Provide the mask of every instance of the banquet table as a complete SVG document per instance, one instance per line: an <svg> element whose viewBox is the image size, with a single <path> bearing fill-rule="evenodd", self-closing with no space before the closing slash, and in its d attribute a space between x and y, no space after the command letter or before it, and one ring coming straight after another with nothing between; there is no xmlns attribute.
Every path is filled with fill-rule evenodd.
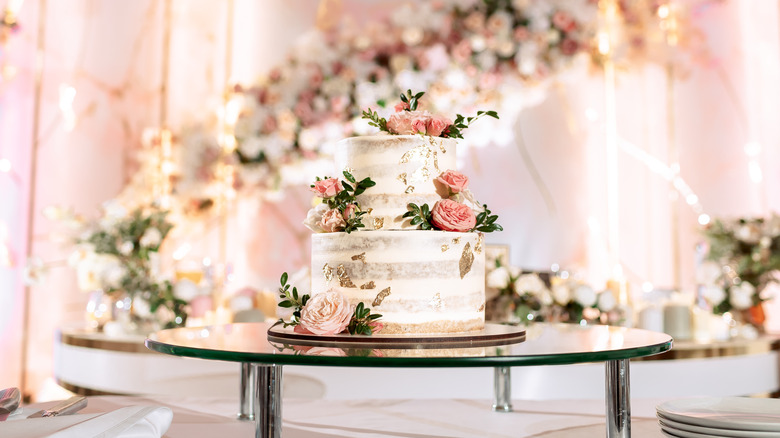
<svg viewBox="0 0 780 438"><path fill-rule="evenodd" d="M672 339L669 335L638 329L620 327L538 323L526 326L524 341L503 345L489 345L442 347L435 343L421 342L403 347L374 344L367 348L355 348L344 346L306 346L268 341L267 332L271 325L264 323L240 323L215 326L183 328L163 330L149 336L145 343L151 350L175 356L243 363L240 414L244 419L255 419L255 437L282 437L281 388L283 365L303 365L384 368L392 379L392 368L416 367L437 368L466 367L492 367L495 371L493 411L513 412L510 390L510 370L512 366L555 365L594 362L605 362L606 437L631 437L631 423L629 359L659 354L672 349ZM367 398L370 398L370 382L353 382L366 387Z"/></svg>

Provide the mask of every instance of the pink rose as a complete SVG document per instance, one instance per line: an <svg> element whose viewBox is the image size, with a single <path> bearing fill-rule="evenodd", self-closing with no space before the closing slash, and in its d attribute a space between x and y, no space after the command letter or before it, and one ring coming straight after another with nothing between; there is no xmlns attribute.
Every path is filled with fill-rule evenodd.
<svg viewBox="0 0 780 438"><path fill-rule="evenodd" d="M451 124L452 126L452 121L447 118L443 116L432 116L427 122L426 131L427 129L427 134L435 137L440 136Z"/></svg>
<svg viewBox="0 0 780 438"><path fill-rule="evenodd" d="M334 232L343 230L346 226L346 223L341 213L338 209L331 209L324 213L318 224L321 229L325 232Z"/></svg>
<svg viewBox="0 0 780 438"><path fill-rule="evenodd" d="M322 293L316 294L311 297L301 311L300 323L296 328L297 332L309 333L319 335L330 335L340 333L346 329L352 317L353 311L347 299L340 293L336 291L328 291Z"/></svg>
<svg viewBox="0 0 780 438"><path fill-rule="evenodd" d="M408 102L398 102L394 107L395 112L399 112L410 109L410 106Z"/></svg>
<svg viewBox="0 0 780 438"><path fill-rule="evenodd" d="M412 121L414 120L414 116L413 112L405 111L401 111L390 116L387 121L387 128L392 133L400 135L408 135L416 133L412 127Z"/></svg>
<svg viewBox="0 0 780 438"><path fill-rule="evenodd" d="M315 181L311 189L316 195L322 198L330 198L335 196L343 190L341 183L338 179L334 178L328 178L323 180Z"/></svg>
<svg viewBox="0 0 780 438"><path fill-rule="evenodd" d="M437 177L435 181L445 186L451 194L457 194L466 189L469 181L467 176L459 172L451 170L447 170Z"/></svg>
<svg viewBox="0 0 780 438"><path fill-rule="evenodd" d="M449 199L443 199L434 204L431 212L433 225L440 230L456 232L465 232L471 230L476 224L476 216L473 210L468 206Z"/></svg>
<svg viewBox="0 0 780 438"><path fill-rule="evenodd" d="M570 56L575 54L579 48L579 44L574 40L569 38L565 38L560 45L561 53L567 56Z"/></svg>
<svg viewBox="0 0 780 438"><path fill-rule="evenodd" d="M344 213L343 214L343 219L346 221L355 217L356 212L357 213L358 209L356 204L348 204L345 209Z"/></svg>
<svg viewBox="0 0 780 438"><path fill-rule="evenodd" d="M412 121L412 128L415 133L427 134L427 123L428 119L425 115L415 117Z"/></svg>

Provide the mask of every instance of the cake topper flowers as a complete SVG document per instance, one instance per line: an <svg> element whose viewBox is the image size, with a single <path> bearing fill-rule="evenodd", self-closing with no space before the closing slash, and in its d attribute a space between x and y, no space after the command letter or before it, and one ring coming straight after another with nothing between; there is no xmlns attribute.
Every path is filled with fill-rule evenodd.
<svg viewBox="0 0 780 438"><path fill-rule="evenodd" d="M472 123L484 115L498 119L497 111L478 111L476 116L467 117L457 114L454 122L444 116L431 114L426 111L418 110L419 99L426 93L422 92L414 93L408 89L406 94L400 94L401 101L394 108L396 112L387 119L380 117L378 113L370 109L363 111L362 118L370 120L369 124L378 128L384 132L399 135L409 135L420 134L435 137L463 139L462 132Z"/></svg>
<svg viewBox="0 0 780 438"><path fill-rule="evenodd" d="M474 208L466 204L464 200L474 206L480 206L468 188L468 177L461 173L453 170L447 170L434 179L442 199L436 202L432 208L425 204L419 206L413 203L407 205L408 210L402 217L411 219L410 224L419 226L422 230L438 230L456 232L486 232L503 231L502 226L496 223L498 216L492 214L485 203L481 207L481 211L475 212Z"/></svg>
<svg viewBox="0 0 780 438"><path fill-rule="evenodd" d="M344 231L349 233L363 227L362 217L366 212L362 211L356 200L357 196L363 193L366 189L374 186L375 182L368 178L358 181L347 170L342 173L347 181L340 181L336 178L327 177L323 178L317 177L315 182L311 185L311 189L318 197L322 198L322 202L308 212L304 225L315 232L335 232Z"/></svg>
<svg viewBox="0 0 780 438"><path fill-rule="evenodd" d="M378 320L383 315L377 314L372 314L370 309L360 302L353 308L349 303L346 297L337 291L331 290L310 296L309 294L299 295L296 287L292 287L287 283L288 275L286 272L281 275L279 292L282 299L278 305L284 308L292 308L293 312L289 322L280 319L277 324L281 323L284 327L293 326L296 333L322 335L330 335L342 333L370 335L382 329L383 325Z"/></svg>

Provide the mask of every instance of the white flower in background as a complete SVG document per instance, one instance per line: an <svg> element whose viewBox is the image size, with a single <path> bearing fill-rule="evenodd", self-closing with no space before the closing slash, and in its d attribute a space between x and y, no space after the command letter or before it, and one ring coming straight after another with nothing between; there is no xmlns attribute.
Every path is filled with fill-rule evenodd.
<svg viewBox="0 0 780 438"><path fill-rule="evenodd" d="M722 273L720 265L711 261L707 261L702 263L696 273L697 275L697 283L704 285L712 285L716 284Z"/></svg>
<svg viewBox="0 0 780 438"><path fill-rule="evenodd" d="M495 269L488 274L486 278L487 286L491 288L500 289L506 288L509 284L511 279L509 271L505 267L501 266Z"/></svg>
<svg viewBox="0 0 780 438"><path fill-rule="evenodd" d="M177 298L189 302L193 299L200 294L200 288L192 281L186 278L184 278L175 283L173 290L173 295Z"/></svg>
<svg viewBox="0 0 780 438"><path fill-rule="evenodd" d="M320 203L315 207L309 210L306 218L303 223L307 228L316 233L322 233L326 231L320 227L319 224L323 216L329 209L328 205L325 203Z"/></svg>
<svg viewBox="0 0 780 438"><path fill-rule="evenodd" d="M563 282L552 285L552 296L555 302L561 305L567 305L571 301L572 297L572 292L568 282Z"/></svg>
<svg viewBox="0 0 780 438"><path fill-rule="evenodd" d="M139 299L134 299L132 304L133 312L136 315L142 318L148 317L152 314L149 303L145 300Z"/></svg>
<svg viewBox="0 0 780 438"><path fill-rule="evenodd" d="M148 254L149 262L148 261L149 270L149 275L151 279L155 281L159 281L163 280L161 277L161 255L157 252L152 252Z"/></svg>
<svg viewBox="0 0 780 438"><path fill-rule="evenodd" d="M597 295L595 291L591 286L584 284L577 286L574 290L574 297L575 301L584 307L591 307L596 304L597 300Z"/></svg>
<svg viewBox="0 0 780 438"><path fill-rule="evenodd" d="M77 245L72 253L68 256L68 262L69 266L76 268L87 258L89 254L93 254L95 251L94 245L87 243L83 243Z"/></svg>
<svg viewBox="0 0 780 438"><path fill-rule="evenodd" d="M514 282L515 289L519 294L528 293L536 296L540 296L547 289L545 284L537 274L523 274Z"/></svg>
<svg viewBox="0 0 780 438"><path fill-rule="evenodd" d="M727 295L725 290L721 287L713 284L709 285L705 285L701 287L700 292L703 298L709 303L713 305L717 305L724 301Z"/></svg>
<svg viewBox="0 0 780 438"><path fill-rule="evenodd" d="M732 286L729 290L729 302L731 306L739 310L749 309L753 304L752 298L755 293L755 287L751 284L743 281L738 285Z"/></svg>
<svg viewBox="0 0 780 438"><path fill-rule="evenodd" d="M38 257L29 257L23 272L23 278L26 285L34 286L42 284L46 278L47 270L42 260Z"/></svg>
<svg viewBox="0 0 780 438"><path fill-rule="evenodd" d="M155 248L159 246L162 241L162 235L159 229L151 227L146 229L139 242L142 247L151 248Z"/></svg>
<svg viewBox="0 0 780 438"><path fill-rule="evenodd" d="M126 256L132 253L133 249L134 249L134 245L132 241L125 241L119 246L118 250L121 254Z"/></svg>
<svg viewBox="0 0 780 438"><path fill-rule="evenodd" d="M83 291L92 291L104 288L108 285L104 284L108 270L116 266L120 266L119 260L116 256L105 254L87 253L83 260L77 266L77 276L79 288Z"/></svg>
<svg viewBox="0 0 780 438"><path fill-rule="evenodd" d="M610 290L607 290L602 292L598 295L597 304L598 309L603 312L608 312L614 309L617 303L615 298L613 294Z"/></svg>
<svg viewBox="0 0 780 438"><path fill-rule="evenodd" d="M245 157L249 159L255 159L259 156L263 149L263 141L260 137L254 136L249 137L245 138L239 143L238 148L239 152Z"/></svg>
<svg viewBox="0 0 780 438"><path fill-rule="evenodd" d="M740 240L747 243L756 243L761 239L760 230L755 225L751 224L746 224L738 227L735 232L735 236Z"/></svg>
<svg viewBox="0 0 780 438"><path fill-rule="evenodd" d="M109 200L102 205L105 215L99 220L99 226L103 229L113 229L118 222L127 217L128 211L126 207L116 200Z"/></svg>
<svg viewBox="0 0 780 438"><path fill-rule="evenodd" d="M118 259L116 259L115 264L107 264L102 274L102 281L103 287L113 289L120 289L121 287L122 281L128 273L126 267L120 264Z"/></svg>

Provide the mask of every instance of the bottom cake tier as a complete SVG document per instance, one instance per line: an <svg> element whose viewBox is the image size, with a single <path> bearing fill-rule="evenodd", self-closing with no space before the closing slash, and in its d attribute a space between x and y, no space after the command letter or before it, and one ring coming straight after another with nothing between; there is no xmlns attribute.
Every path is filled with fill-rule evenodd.
<svg viewBox="0 0 780 438"><path fill-rule="evenodd" d="M347 297L352 305L362 302L376 313L382 313L383 333L450 333L480 330L484 327L485 293L485 259L482 233L459 233L439 231L405 230L363 231L348 233L321 233L312 235L312 294L336 289Z"/></svg>

